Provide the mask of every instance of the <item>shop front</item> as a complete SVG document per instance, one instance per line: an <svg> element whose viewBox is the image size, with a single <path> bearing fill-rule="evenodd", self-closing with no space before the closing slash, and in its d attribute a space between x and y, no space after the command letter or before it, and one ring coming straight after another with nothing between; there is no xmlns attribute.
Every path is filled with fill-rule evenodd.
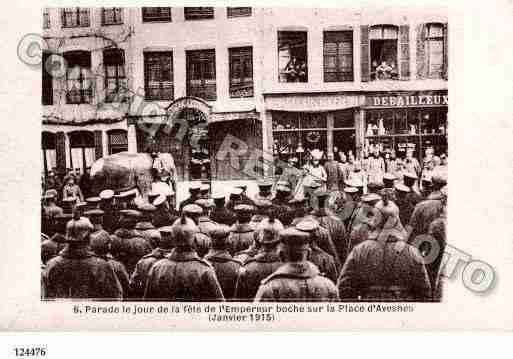
<svg viewBox="0 0 513 359"><path fill-rule="evenodd" d="M411 152L420 161L425 156L426 150L430 149L437 155L447 154L448 147L447 142L447 128L448 98L447 91L426 91L422 92L374 93L365 95L365 103L362 107L364 123L362 127L364 131L363 136L363 152L372 153L376 148L381 152L394 152L398 158L404 158L407 152Z"/></svg>

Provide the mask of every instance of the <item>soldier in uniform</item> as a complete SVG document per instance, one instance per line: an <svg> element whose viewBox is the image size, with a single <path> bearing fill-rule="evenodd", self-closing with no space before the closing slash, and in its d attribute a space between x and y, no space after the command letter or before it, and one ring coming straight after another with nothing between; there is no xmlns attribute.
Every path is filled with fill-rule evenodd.
<svg viewBox="0 0 513 359"><path fill-rule="evenodd" d="M153 224L153 216L156 211L156 207L149 203L143 202L138 207L139 212L140 210L141 215L138 220L136 224L135 229L140 236L148 240L152 247L155 247L157 242L160 240L160 234Z"/></svg>
<svg viewBox="0 0 513 359"><path fill-rule="evenodd" d="M242 251L246 250L254 245L254 227L250 223L250 221L254 212L254 207L245 204L241 204L234 207L237 218L236 222L230 229L230 234L228 240L228 250L233 255L238 255Z"/></svg>
<svg viewBox="0 0 513 359"><path fill-rule="evenodd" d="M331 248L327 252L331 254L335 250L334 258L337 264L337 268L340 268L342 263L344 263L346 257L349 245L345 227L343 221L336 217L326 208L326 204L329 194L328 192L320 190L315 193L319 207L319 209L312 211L311 214L321 227L325 228L328 232L330 241L326 244ZM327 245L323 245L324 248Z"/></svg>
<svg viewBox="0 0 513 359"><path fill-rule="evenodd" d="M269 212L270 212L272 208L272 204L271 200L261 199L256 199L258 200L254 200L255 205L257 209L255 214L253 216L250 223L255 227L266 218L268 218Z"/></svg>
<svg viewBox="0 0 513 359"><path fill-rule="evenodd" d="M200 198L200 192L201 186L199 183L195 182L193 183L192 183L189 189L189 194L190 194L188 198L181 202L179 207L180 211L184 208L183 207L189 204L193 204L196 200Z"/></svg>
<svg viewBox="0 0 513 359"><path fill-rule="evenodd" d="M213 198L215 206L210 215L211 220L217 223L222 224L228 225L230 226L236 222L236 217L234 213L225 207L226 202L225 201L225 197L224 193L219 192L213 194Z"/></svg>
<svg viewBox="0 0 513 359"><path fill-rule="evenodd" d="M112 237L111 248L112 253L115 258L124 264L130 276L133 272L136 264L139 260L141 258L152 251L152 246L149 239L142 237L139 231L135 229L136 224L141 215L139 211L133 210L121 210L120 228L115 231Z"/></svg>
<svg viewBox="0 0 513 359"><path fill-rule="evenodd" d="M234 207L237 205L242 203L242 194L243 190L240 188L236 187L231 190L228 201L226 205L226 207L229 211L233 211Z"/></svg>
<svg viewBox="0 0 513 359"><path fill-rule="evenodd" d="M242 263L232 257L228 250L228 238L230 234L230 228L225 225L216 225L216 228L211 231L212 244L212 248L206 256L204 257L214 268L224 296L228 300L234 299L235 290L238 274Z"/></svg>
<svg viewBox="0 0 513 359"><path fill-rule="evenodd" d="M103 227L107 232L112 233L117 229L119 218L114 202L114 191L110 190L111 189L106 189L101 191L99 195L100 199L100 206L99 204L100 209L104 211L104 216Z"/></svg>
<svg viewBox="0 0 513 359"><path fill-rule="evenodd" d="M153 200L152 204L156 207L156 211L154 213L152 222L155 227L162 227L170 225L178 218L178 215L174 209L170 208L167 201L165 195L159 195Z"/></svg>
<svg viewBox="0 0 513 359"><path fill-rule="evenodd" d="M286 204L292 199L291 196L291 190L288 184L282 182L278 182L276 188L276 194L275 198L270 202L274 205L282 205Z"/></svg>
<svg viewBox="0 0 513 359"><path fill-rule="evenodd" d="M50 239L46 239L41 242L41 261L45 268L46 270L46 265L48 261L58 255L58 249L59 248L56 242L55 242Z"/></svg>
<svg viewBox="0 0 513 359"><path fill-rule="evenodd" d="M396 198L395 202L399 209L399 216L401 223L405 225L408 224L414 209L414 207L411 202L407 200L407 197L410 192L410 188L405 185L400 183L396 183L395 186Z"/></svg>
<svg viewBox="0 0 513 359"><path fill-rule="evenodd" d="M59 254L48 262L47 267L44 293L46 299L99 299L122 300L122 287L114 271L109 263L103 259L96 256L89 251L89 236L93 227L87 218L76 216L66 224L66 237L67 245Z"/></svg>
<svg viewBox="0 0 513 359"><path fill-rule="evenodd" d="M195 204L188 204L182 208L182 213L188 217L193 220L197 230L193 241L194 247L197 253L200 257L204 257L207 254L211 247L211 239L208 233L202 232L202 228L198 227L199 219L203 212L202 208ZM180 222L180 218L175 221L174 225Z"/></svg>
<svg viewBox="0 0 513 359"><path fill-rule="evenodd" d="M42 210L42 217L43 225L42 232L50 236L55 233L55 222L56 217L60 216L64 213L62 208L56 205L57 191L53 190L48 190L43 197L44 204Z"/></svg>
<svg viewBox="0 0 513 359"><path fill-rule="evenodd" d="M169 255L155 263L150 270L144 295L144 300L187 301L224 301L223 293L213 267L207 261L200 258L195 250L195 237L199 230L193 220L186 217L183 212L182 217L173 225L172 231L175 247Z"/></svg>
<svg viewBox="0 0 513 359"><path fill-rule="evenodd" d="M331 280L336 284L340 267L337 268L334 257L323 250L317 245L318 232L319 224L315 221L309 220L305 220L296 224L295 228L308 233L310 237L309 245L310 249L307 259L318 267L322 274Z"/></svg>
<svg viewBox="0 0 513 359"><path fill-rule="evenodd" d="M209 198L210 186L211 185L205 184L201 184L200 187L200 193L199 195L200 199L207 199Z"/></svg>
<svg viewBox="0 0 513 359"><path fill-rule="evenodd" d="M306 259L308 255L310 237L308 233L304 232L292 227L280 231L280 238L283 245L283 254L286 262L270 275L262 281L255 297L255 302L268 301L274 302L279 301L338 301L339 298L337 288L333 282L320 274L319 268Z"/></svg>
<svg viewBox="0 0 513 359"><path fill-rule="evenodd" d="M134 188L129 190L120 192L120 193L114 196L116 198L117 210L119 211L129 209L137 209L136 199L137 193L137 189Z"/></svg>
<svg viewBox="0 0 513 359"><path fill-rule="evenodd" d="M92 252L98 257L103 259L109 263L113 269L120 283L123 290L123 298L127 298L129 294L129 277L125 267L122 263L114 259L114 258L110 253L110 245L111 240L110 236L107 232L103 230L99 230L91 234L90 239L90 248Z"/></svg>
<svg viewBox="0 0 513 359"><path fill-rule="evenodd" d="M387 196L388 200L395 202L396 200L396 195L395 191L394 184L397 179L393 174L389 173L385 173L383 176L383 181L384 187L380 192L379 194L383 197Z"/></svg>
<svg viewBox="0 0 513 359"><path fill-rule="evenodd" d="M349 238L349 247L348 254L357 245L367 240L371 227L373 221L377 210L373 207L383 198L375 193L370 193L361 197L360 201L357 205L350 220L348 228Z"/></svg>
<svg viewBox="0 0 513 359"><path fill-rule="evenodd" d="M257 182L258 189L259 189L258 193L254 196L253 201L259 201L264 200L271 201L274 197L271 190L273 185L271 181L266 179L262 179Z"/></svg>
<svg viewBox="0 0 513 359"><path fill-rule="evenodd" d="M247 194L247 185L245 184L239 184L234 187L241 189L240 198L240 202L241 204L245 204L253 206L254 205L253 201Z"/></svg>
<svg viewBox="0 0 513 359"><path fill-rule="evenodd" d="M298 169L295 165L297 162L297 157L292 157L288 159L287 166L283 167L283 171L279 179L279 181L287 183L287 185L291 190L294 193L299 182L302 176L302 171Z"/></svg>
<svg viewBox="0 0 513 359"><path fill-rule="evenodd" d="M212 201L208 199L201 198L194 203L202 208L202 212L198 219L198 226L201 232L210 235L210 232L216 228L217 224L209 218L210 212L214 205Z"/></svg>
<svg viewBox="0 0 513 359"><path fill-rule="evenodd" d="M137 263L134 271L130 279L130 290L132 298L142 299L148 278L148 275L152 266L158 261L164 258L171 253L174 245L173 235L173 230L172 226L159 227L160 238L155 249L150 253L142 257Z"/></svg>
<svg viewBox="0 0 513 359"><path fill-rule="evenodd" d="M271 217L262 223L257 231L257 235L261 244L261 251L253 257L248 259L240 270L235 293L235 298L242 301L249 301L253 300L262 280L279 268L282 264L278 249L279 239L279 233L284 227L280 222Z"/></svg>
<svg viewBox="0 0 513 359"><path fill-rule="evenodd" d="M369 235L369 239L358 245L351 251L343 268L338 280L339 293L342 300L384 300L407 301L422 301L429 300L431 289L426 269L423 263L423 258L417 249L404 241L406 233L399 220L399 211L396 205L386 200L376 203L376 208L379 212L373 222L373 230Z"/></svg>
<svg viewBox="0 0 513 359"><path fill-rule="evenodd" d="M328 161L324 165L327 175L327 191L338 192L340 189L340 185L343 184L344 176L342 168L339 164L334 158L334 154L331 152L328 153Z"/></svg>

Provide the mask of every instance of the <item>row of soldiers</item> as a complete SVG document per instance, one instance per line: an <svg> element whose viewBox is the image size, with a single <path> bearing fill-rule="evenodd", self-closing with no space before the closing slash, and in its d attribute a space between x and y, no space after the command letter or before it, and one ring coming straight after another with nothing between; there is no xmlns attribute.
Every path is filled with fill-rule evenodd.
<svg viewBox="0 0 513 359"><path fill-rule="evenodd" d="M423 301L440 300L440 280L439 271L445 240L446 179L434 177L432 191L425 198L413 191L414 185L398 183L388 176L381 188L365 188L356 182L347 182L342 193L330 193L321 188L306 188L302 196L294 195L288 183L259 181L259 192L252 198L247 197L244 186L234 188L227 199L224 194L209 194L208 188L197 185L190 187L190 196L180 204L178 212L170 204L171 200L162 195L150 194L147 201L138 201L134 190L114 196L114 191L105 190L85 204L71 206L71 214L56 205L51 193L45 195L43 212L42 261L42 295L44 299L67 298L124 300L211 301L229 300L250 301L408 300ZM434 245L416 246L415 237L428 234L442 250L434 261L426 262Z"/></svg>

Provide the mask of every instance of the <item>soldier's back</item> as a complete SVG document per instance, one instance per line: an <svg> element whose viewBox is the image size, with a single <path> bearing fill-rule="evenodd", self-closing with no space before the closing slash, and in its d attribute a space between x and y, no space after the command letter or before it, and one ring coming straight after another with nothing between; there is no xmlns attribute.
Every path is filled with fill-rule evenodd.
<svg viewBox="0 0 513 359"><path fill-rule="evenodd" d="M213 266L218 280L222 289L225 299L229 300L234 298L235 288L238 275L242 264L231 256L228 251L211 251L203 258L206 260Z"/></svg>
<svg viewBox="0 0 513 359"><path fill-rule="evenodd" d="M230 234L228 240L229 252L233 255L237 253L245 250L251 247L254 243L254 230L253 226L248 223L239 224L237 223L232 226L230 230Z"/></svg>
<svg viewBox="0 0 513 359"><path fill-rule="evenodd" d="M311 246L311 250L307 259L318 267L322 275L328 278L336 283L338 276L338 271L337 266L335 260L332 255L327 253L316 245Z"/></svg>
<svg viewBox="0 0 513 359"><path fill-rule="evenodd" d="M160 248L156 248L150 253L144 256L138 261L132 274L130 278L130 288L131 296L137 298L142 298L150 269L156 262L168 255L170 251L165 251Z"/></svg>
<svg viewBox="0 0 513 359"><path fill-rule="evenodd" d="M203 257L207 254L212 246L212 241L209 235L203 232L200 231L195 234L194 241L194 246L198 255L198 256Z"/></svg>
<svg viewBox="0 0 513 359"><path fill-rule="evenodd" d="M241 269L237 280L236 298L240 300L253 300L256 294L262 280L267 277L279 268L283 264L277 252L261 252L246 261Z"/></svg>

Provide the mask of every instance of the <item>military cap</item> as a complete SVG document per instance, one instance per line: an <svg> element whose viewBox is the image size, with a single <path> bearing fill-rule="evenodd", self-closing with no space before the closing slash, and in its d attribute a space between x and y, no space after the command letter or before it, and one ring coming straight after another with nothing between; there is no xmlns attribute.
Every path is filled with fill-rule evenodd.
<svg viewBox="0 0 513 359"><path fill-rule="evenodd" d="M121 192L117 195L115 195L116 198L123 199L127 199L133 197L134 197L137 195L137 191L135 188L133 189Z"/></svg>
<svg viewBox="0 0 513 359"><path fill-rule="evenodd" d="M444 186L447 184L447 180L442 176L438 175L434 175L432 178L432 182L437 185Z"/></svg>
<svg viewBox="0 0 513 359"><path fill-rule="evenodd" d="M265 179L261 179L257 181L257 186L260 188L265 188L270 187L272 186L272 182L269 180Z"/></svg>
<svg viewBox="0 0 513 359"><path fill-rule="evenodd" d="M384 186L380 183L375 182L371 182L367 184L367 189L371 192L375 192L381 190L383 187Z"/></svg>
<svg viewBox="0 0 513 359"><path fill-rule="evenodd" d="M301 231L306 232L312 232L318 229L319 225L318 222L311 220L307 219L301 221L295 225L295 228Z"/></svg>
<svg viewBox="0 0 513 359"><path fill-rule="evenodd" d="M198 205L204 209L206 209L214 207L214 203L209 199L206 199L202 198L195 201L194 204Z"/></svg>
<svg viewBox="0 0 513 359"><path fill-rule="evenodd" d="M206 184L201 184L200 187L200 191L203 192L208 192L210 188L210 185Z"/></svg>
<svg viewBox="0 0 513 359"><path fill-rule="evenodd" d="M294 227L290 227L280 231L279 235L281 242L290 247L306 248L310 240L310 234L307 232L299 230Z"/></svg>
<svg viewBox="0 0 513 359"><path fill-rule="evenodd" d="M157 207L166 202L166 197L164 195L160 194L154 199L152 204Z"/></svg>
<svg viewBox="0 0 513 359"><path fill-rule="evenodd" d="M157 208L153 205L149 203L144 202L138 205L138 210L142 212L149 213L154 212L156 209Z"/></svg>
<svg viewBox="0 0 513 359"><path fill-rule="evenodd" d="M195 215L199 215L203 213L203 208L196 204L188 204L183 207L182 212L185 213Z"/></svg>
<svg viewBox="0 0 513 359"><path fill-rule="evenodd" d="M374 193L370 193L361 197L361 201L365 203L371 203L376 202L382 199L383 198L379 195Z"/></svg>
<svg viewBox="0 0 513 359"><path fill-rule="evenodd" d="M88 235L90 234L93 229L93 225L91 223L86 217L81 217L77 219L72 219L67 223L66 228L66 241L71 242L81 242L87 239Z"/></svg>
<svg viewBox="0 0 513 359"><path fill-rule="evenodd" d="M240 187L236 187L231 190L230 195L234 195L238 196L242 194L243 191L242 190Z"/></svg>
<svg viewBox="0 0 513 359"><path fill-rule="evenodd" d="M421 181L422 184L425 185L430 185L428 186L432 185L433 181L432 183L432 179L428 178L422 178Z"/></svg>
<svg viewBox="0 0 513 359"><path fill-rule="evenodd" d="M175 244L179 246L182 245L191 245L194 237L198 230L198 228L194 222L189 218L182 214L182 217L178 219L173 223L172 228L172 236Z"/></svg>
<svg viewBox="0 0 513 359"><path fill-rule="evenodd" d="M394 181L398 178L393 174L388 172L383 175L383 180L386 181Z"/></svg>
<svg viewBox="0 0 513 359"><path fill-rule="evenodd" d="M172 235L173 231L173 226L167 225L169 226L165 226L158 228L159 233L164 237L168 237Z"/></svg>
<svg viewBox="0 0 513 359"><path fill-rule="evenodd" d="M260 222L257 227L256 230L260 243L273 243L279 241L279 234L284 228L283 224L278 220L274 218L266 218Z"/></svg>
<svg viewBox="0 0 513 359"><path fill-rule="evenodd" d="M104 215L104 211L100 209L90 209L92 210L85 211L84 214L85 216L90 217L100 217Z"/></svg>
<svg viewBox="0 0 513 359"><path fill-rule="evenodd" d="M100 192L99 196L102 200L106 200L110 199L114 197L114 191L110 189L107 189Z"/></svg>
<svg viewBox="0 0 513 359"><path fill-rule="evenodd" d="M225 193L224 193L220 191L215 191L217 192L212 193L212 198L215 200L225 200Z"/></svg>
<svg viewBox="0 0 513 359"><path fill-rule="evenodd" d="M119 213L123 216L127 218L131 218L136 219L140 218L142 215L140 211L131 209L126 209L124 210L120 210Z"/></svg>
<svg viewBox="0 0 513 359"><path fill-rule="evenodd" d="M272 206L272 202L270 200L264 199L255 199L253 202L257 208L267 208Z"/></svg>
<svg viewBox="0 0 513 359"><path fill-rule="evenodd" d="M349 194L353 194L358 192L358 189L355 187L345 187L344 190L344 192Z"/></svg>
<svg viewBox="0 0 513 359"><path fill-rule="evenodd" d="M246 213L250 214L254 212L255 208L253 206L246 204L239 204L234 207L234 211L237 213Z"/></svg>
<svg viewBox="0 0 513 359"><path fill-rule="evenodd" d="M78 200L74 197L69 197L64 199L61 201L68 204L72 204L76 202Z"/></svg>
<svg viewBox="0 0 513 359"><path fill-rule="evenodd" d="M395 186L395 188L397 191L406 193L410 192L410 188L409 187L405 185L400 183L396 183Z"/></svg>
<svg viewBox="0 0 513 359"><path fill-rule="evenodd" d="M87 205L87 203L85 202L77 202L75 205L76 208L78 209L82 209L86 207Z"/></svg>
<svg viewBox="0 0 513 359"><path fill-rule="evenodd" d="M95 196L93 197L86 198L86 202L90 204L96 204L100 202L102 198L98 197Z"/></svg>
<svg viewBox="0 0 513 359"><path fill-rule="evenodd" d="M346 186L350 187L361 188L363 187L363 182L360 180L353 179L351 180L346 180L345 182Z"/></svg>
<svg viewBox="0 0 513 359"><path fill-rule="evenodd" d="M304 196L302 194L291 199L288 203L291 204L298 204L296 205L304 204L306 202L307 198Z"/></svg>
<svg viewBox="0 0 513 359"><path fill-rule="evenodd" d="M290 187L288 185L278 184L276 188L276 190L277 192L290 193L291 191Z"/></svg>
<svg viewBox="0 0 513 359"><path fill-rule="evenodd" d="M193 182L193 184L192 182L189 188L189 191L200 191L201 189L201 184L197 182Z"/></svg>

